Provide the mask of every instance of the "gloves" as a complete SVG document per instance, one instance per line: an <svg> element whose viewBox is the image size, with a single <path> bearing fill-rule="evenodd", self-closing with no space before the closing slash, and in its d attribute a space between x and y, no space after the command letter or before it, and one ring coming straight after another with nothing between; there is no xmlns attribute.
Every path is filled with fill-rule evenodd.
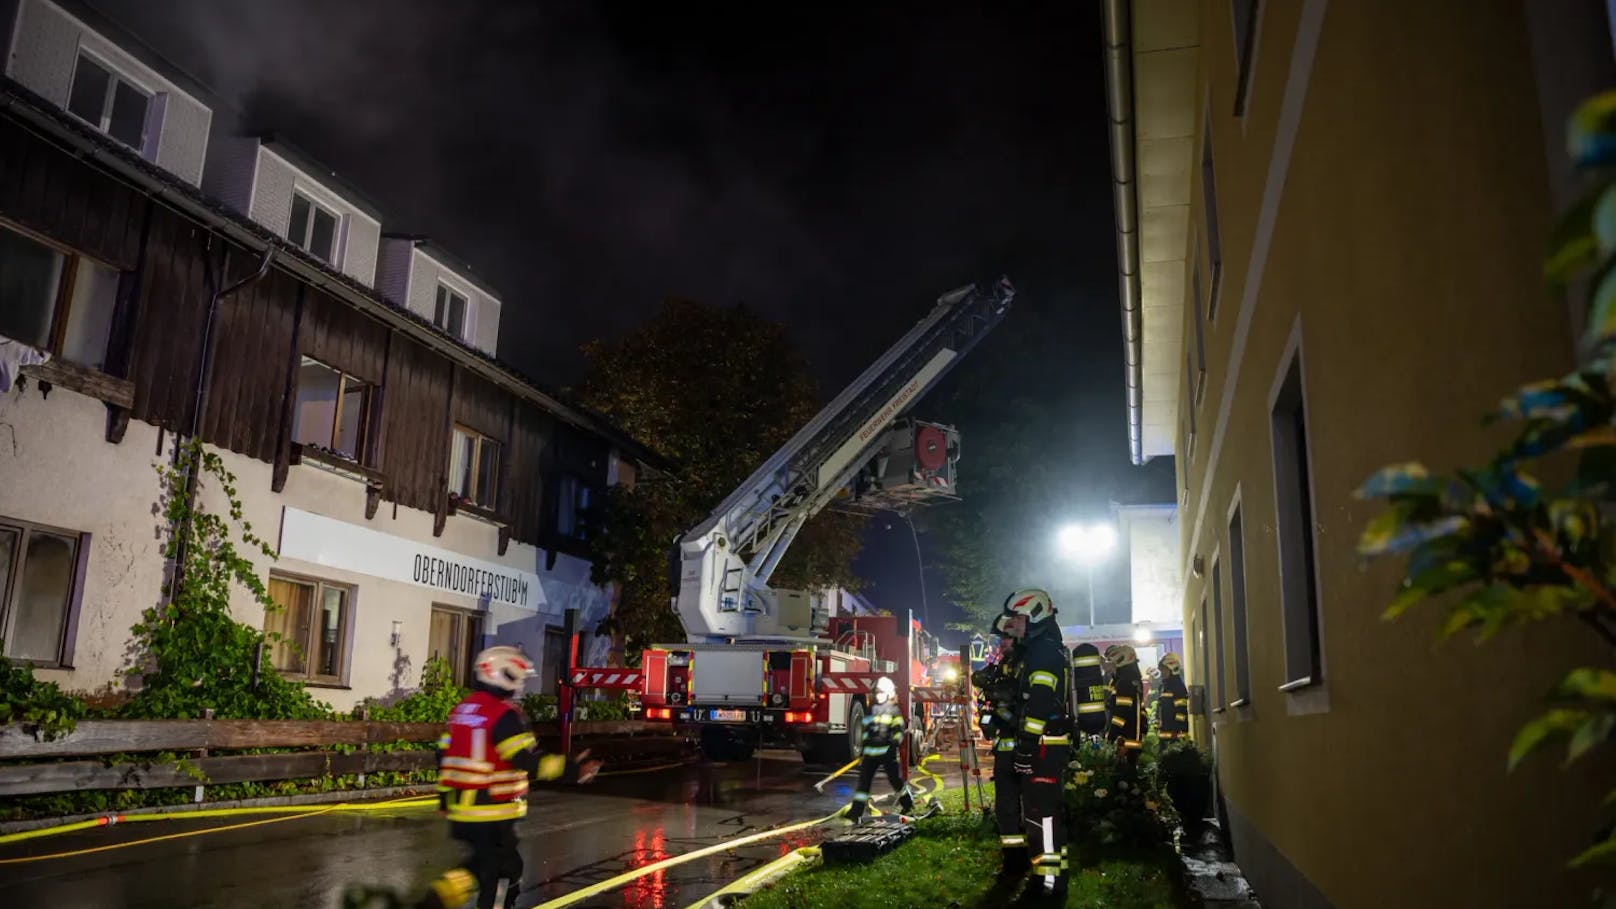
<svg viewBox="0 0 1616 909"><path fill-rule="evenodd" d="M1013 757L1013 768L1017 774L1029 775L1033 772L1032 761L1032 744L1022 741L1017 744Z"/></svg>
<svg viewBox="0 0 1616 909"><path fill-rule="evenodd" d="M539 758L535 776L539 780L555 780L563 775L566 765L566 756L559 754L549 754Z"/></svg>

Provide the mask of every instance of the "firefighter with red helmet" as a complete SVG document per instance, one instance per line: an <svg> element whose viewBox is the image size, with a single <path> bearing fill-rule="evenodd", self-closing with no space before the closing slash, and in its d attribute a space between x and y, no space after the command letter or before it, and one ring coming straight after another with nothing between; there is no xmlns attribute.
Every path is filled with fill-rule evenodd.
<svg viewBox="0 0 1616 909"><path fill-rule="evenodd" d="M536 740L511 698L521 692L527 679L535 675L533 663L516 647L497 646L482 651L475 659L475 676L470 692L450 713L447 730L440 739L438 756L440 809L449 820L451 836L468 846L470 856L464 867L451 870L433 882L419 909L459 909L476 893L476 909L495 909L499 883L505 881L504 909L513 909L518 897L523 866L515 830L516 822L525 816L529 779L554 780L570 774L580 783L588 782L598 770L600 761L570 764L564 754L541 755Z"/></svg>
<svg viewBox="0 0 1616 909"><path fill-rule="evenodd" d="M996 629L1022 643L1018 687L1020 700L1013 768L1021 779L1024 834L1033 874L1027 896L1054 898L1064 905L1069 867L1063 784L1071 752L1071 662L1055 618L1056 610L1048 593L1039 589L1023 589L1009 595Z"/></svg>

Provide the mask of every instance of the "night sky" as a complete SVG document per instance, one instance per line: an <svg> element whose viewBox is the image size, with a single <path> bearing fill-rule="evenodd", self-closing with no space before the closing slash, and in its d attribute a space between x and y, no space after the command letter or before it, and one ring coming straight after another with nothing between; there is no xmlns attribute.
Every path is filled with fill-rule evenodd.
<svg viewBox="0 0 1616 909"><path fill-rule="evenodd" d="M198 0L95 0L92 4L232 102L243 127L275 130L363 190L384 212L384 229L430 234L503 292L500 356L546 384L564 387L580 378L580 343L629 331L668 296L746 305L789 326L829 396L919 318L939 292L1008 271L1021 293L1011 318L949 381L969 382L977 359L1059 362L1045 425L1025 428L1049 437L1050 457L1074 464L1074 515L1110 500L1172 500L1171 462L1129 467L1098 9L1089 4L879 4L837 13L815 4L684 4ZM878 606L914 598L914 546L902 520L876 520L862 565ZM943 581L928 574L933 604Z"/></svg>

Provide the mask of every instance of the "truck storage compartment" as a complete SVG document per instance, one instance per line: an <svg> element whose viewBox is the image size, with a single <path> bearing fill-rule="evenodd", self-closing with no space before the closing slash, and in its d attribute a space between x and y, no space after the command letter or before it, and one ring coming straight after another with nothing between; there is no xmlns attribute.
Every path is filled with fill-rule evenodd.
<svg viewBox="0 0 1616 909"><path fill-rule="evenodd" d="M690 684L690 696L692 704L713 704L762 705L765 654L759 650L704 649L693 654Z"/></svg>

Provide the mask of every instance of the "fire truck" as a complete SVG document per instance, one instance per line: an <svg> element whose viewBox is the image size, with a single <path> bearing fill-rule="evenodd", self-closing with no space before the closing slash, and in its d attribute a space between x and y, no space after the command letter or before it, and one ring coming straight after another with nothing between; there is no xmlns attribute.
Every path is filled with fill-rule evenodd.
<svg viewBox="0 0 1616 909"><path fill-rule="evenodd" d="M1015 295L1009 280L969 285L944 294L927 314L699 523L678 538L669 555L672 608L681 621L687 640L647 648L638 671L569 667L570 686L638 689L645 720L672 723L698 737L704 754L716 760L743 760L762 744L797 748L809 762L840 763L856 754L877 678L892 677L905 715L913 719L906 757L916 762L928 710L922 705L952 696L927 670L941 648L912 615L833 615L821 597L769 587L769 578L805 522L827 507L896 512L955 499L959 436L955 427L913 419L909 411L1006 315Z"/></svg>

